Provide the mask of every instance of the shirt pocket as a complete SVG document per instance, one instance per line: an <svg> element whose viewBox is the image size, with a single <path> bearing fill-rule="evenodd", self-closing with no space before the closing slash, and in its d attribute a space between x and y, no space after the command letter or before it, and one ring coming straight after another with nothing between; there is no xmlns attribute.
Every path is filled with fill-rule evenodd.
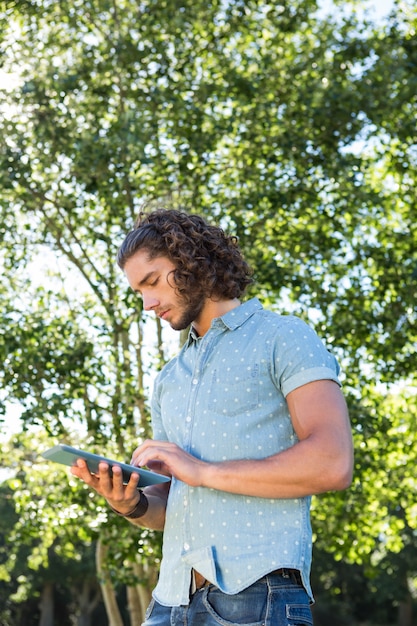
<svg viewBox="0 0 417 626"><path fill-rule="evenodd" d="M260 385L259 364L256 363L250 366L232 368L228 371L218 369L213 372L209 391L208 408L214 413L225 416L234 416L251 411L258 407L259 403L259 387Z"/></svg>

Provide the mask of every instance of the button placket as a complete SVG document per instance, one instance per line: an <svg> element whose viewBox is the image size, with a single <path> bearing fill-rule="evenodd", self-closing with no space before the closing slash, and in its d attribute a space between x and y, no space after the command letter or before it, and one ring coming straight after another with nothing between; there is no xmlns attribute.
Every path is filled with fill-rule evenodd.
<svg viewBox="0 0 417 626"><path fill-rule="evenodd" d="M193 419L201 380L201 373L208 356L215 337L209 331L206 336L200 339L197 348L195 356L195 363L190 383L189 398L185 413L184 434L184 449L188 451L192 449L192 436L195 419ZM191 534L190 510L189 485L183 484L183 506L184 510L183 541L183 549L185 553L191 550L190 540Z"/></svg>

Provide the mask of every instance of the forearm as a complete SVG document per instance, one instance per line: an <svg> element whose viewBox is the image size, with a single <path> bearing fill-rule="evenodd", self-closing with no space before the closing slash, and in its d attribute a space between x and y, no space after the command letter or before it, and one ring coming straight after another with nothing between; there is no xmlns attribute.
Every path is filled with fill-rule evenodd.
<svg viewBox="0 0 417 626"><path fill-rule="evenodd" d="M296 444L292 447L276 455L260 460L243 460L206 464L201 468L200 479L202 486L238 494L268 498L295 498L327 491L345 489L350 483L351 479L352 459L351 448L343 449L338 447L330 452L321 446L317 445L315 441L306 439Z"/></svg>

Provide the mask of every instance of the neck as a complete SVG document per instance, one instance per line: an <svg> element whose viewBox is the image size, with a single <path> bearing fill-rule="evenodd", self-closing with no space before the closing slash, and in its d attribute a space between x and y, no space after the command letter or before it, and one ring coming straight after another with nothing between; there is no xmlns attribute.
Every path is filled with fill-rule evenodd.
<svg viewBox="0 0 417 626"><path fill-rule="evenodd" d="M203 336L210 328L212 320L222 316L241 304L239 300L235 298L236 299L220 300L207 299L201 312L197 319L193 321L193 327L199 336Z"/></svg>

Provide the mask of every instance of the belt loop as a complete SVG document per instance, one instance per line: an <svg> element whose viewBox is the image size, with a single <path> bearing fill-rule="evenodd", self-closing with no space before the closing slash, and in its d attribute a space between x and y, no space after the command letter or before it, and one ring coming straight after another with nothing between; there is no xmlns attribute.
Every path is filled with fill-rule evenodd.
<svg viewBox="0 0 417 626"><path fill-rule="evenodd" d="M273 574L281 576L282 578L291 580L294 583L300 586L303 586L301 575L300 571L296 569L286 568L281 568L270 572Z"/></svg>

